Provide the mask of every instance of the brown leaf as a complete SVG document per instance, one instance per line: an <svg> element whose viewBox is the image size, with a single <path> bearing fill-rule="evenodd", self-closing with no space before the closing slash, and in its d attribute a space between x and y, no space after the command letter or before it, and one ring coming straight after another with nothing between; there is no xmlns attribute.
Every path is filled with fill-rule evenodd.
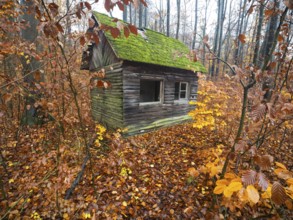
<svg viewBox="0 0 293 220"><path fill-rule="evenodd" d="M253 170L248 170L247 172L246 170L244 174L243 172L242 178L241 178L244 185L246 186L250 185L254 185L255 181L256 183L257 172Z"/></svg>
<svg viewBox="0 0 293 220"><path fill-rule="evenodd" d="M244 44L245 42L246 44L246 36L243 34L239 34L238 38L240 42Z"/></svg>
<svg viewBox="0 0 293 220"><path fill-rule="evenodd" d="M78 11L75 13L79 20L80 18L81 20L81 15L80 11Z"/></svg>
<svg viewBox="0 0 293 220"><path fill-rule="evenodd" d="M3 95L2 94L2 98L5 104L7 104L12 98L12 94L7 93Z"/></svg>
<svg viewBox="0 0 293 220"><path fill-rule="evenodd" d="M56 26L59 32L64 33L64 31L62 27L58 21L57 23L55 23Z"/></svg>
<svg viewBox="0 0 293 220"><path fill-rule="evenodd" d="M252 107L252 111L250 113L250 115L249 115L252 120L256 122L263 118L265 116L267 109L267 108L266 104L260 103L261 104Z"/></svg>
<svg viewBox="0 0 293 220"><path fill-rule="evenodd" d="M265 16L269 16L268 17L272 15L274 12L274 10L272 9L269 9L265 10L264 14L265 12Z"/></svg>
<svg viewBox="0 0 293 220"><path fill-rule="evenodd" d="M82 36L80 38L80 43L83 47L85 43L86 43L85 38L86 37Z"/></svg>
<svg viewBox="0 0 293 220"><path fill-rule="evenodd" d="M248 9L247 13L250 14L253 12L255 5L251 5L253 6L250 6L249 11Z"/></svg>
<svg viewBox="0 0 293 220"><path fill-rule="evenodd" d="M124 35L127 39L129 37L130 33L129 28L125 26L124 29Z"/></svg>
<svg viewBox="0 0 293 220"><path fill-rule="evenodd" d="M147 7L147 4L145 0L140 0L142 4L146 7Z"/></svg>
<svg viewBox="0 0 293 220"><path fill-rule="evenodd" d="M282 185L278 182L274 182L273 186L272 187L272 196L271 198L274 203L278 205L282 205L285 201L287 197L286 192Z"/></svg>
<svg viewBox="0 0 293 220"><path fill-rule="evenodd" d="M114 6L111 0L105 0L104 5L105 9L109 12L112 8L113 10L113 6Z"/></svg>
<svg viewBox="0 0 293 220"><path fill-rule="evenodd" d="M99 44L99 38L97 34L95 33L93 33L92 36L92 38L96 44Z"/></svg>
<svg viewBox="0 0 293 220"><path fill-rule="evenodd" d="M89 10L93 9L91 8L91 4L88 2L84 2L85 5L88 10Z"/></svg>
<svg viewBox="0 0 293 220"><path fill-rule="evenodd" d="M262 169L260 170L269 170L272 166L273 161L273 157L269 155L263 155L265 156L260 156L258 160L255 160L256 164Z"/></svg>
<svg viewBox="0 0 293 220"><path fill-rule="evenodd" d="M104 81L100 80L98 80L96 86L99 88L104 88Z"/></svg>
<svg viewBox="0 0 293 220"><path fill-rule="evenodd" d="M89 28L93 28L95 25L95 21L91 18L89 18L88 21Z"/></svg>
<svg viewBox="0 0 293 220"><path fill-rule="evenodd" d="M58 15L58 10L59 6L58 5L54 3L50 3L48 6L54 18L55 17Z"/></svg>
<svg viewBox="0 0 293 220"><path fill-rule="evenodd" d="M36 71L34 74L34 78L36 81L40 81L41 79L41 75L40 71Z"/></svg>
<svg viewBox="0 0 293 220"><path fill-rule="evenodd" d="M131 33L133 33L135 35L139 34L138 33L137 28L133 25L129 24L128 27Z"/></svg>
<svg viewBox="0 0 293 220"><path fill-rule="evenodd" d="M267 178L264 173L260 172L257 174L258 184L262 189L264 191L266 191L267 188L269 183Z"/></svg>
<svg viewBox="0 0 293 220"><path fill-rule="evenodd" d="M113 38L117 38L120 34L120 32L118 28L111 28L111 30L110 31Z"/></svg>
<svg viewBox="0 0 293 220"><path fill-rule="evenodd" d="M277 40L279 41L277 42L281 42L284 41L284 37L282 35L278 35Z"/></svg>
<svg viewBox="0 0 293 220"><path fill-rule="evenodd" d="M117 3L117 4L120 10L123 11L124 11L124 7L123 2L122 4L119 0Z"/></svg>

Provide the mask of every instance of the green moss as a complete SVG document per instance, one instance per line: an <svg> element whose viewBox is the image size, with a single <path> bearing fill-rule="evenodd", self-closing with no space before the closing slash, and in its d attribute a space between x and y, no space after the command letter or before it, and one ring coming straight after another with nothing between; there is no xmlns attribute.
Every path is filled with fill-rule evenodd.
<svg viewBox="0 0 293 220"><path fill-rule="evenodd" d="M122 34L120 37L114 39L111 35L109 31L105 32L106 36L115 52L118 57L124 60L153 64L170 67L175 67L183 69L203 72L207 72L205 68L201 63L197 62L192 62L188 57L189 51L188 47L181 42L175 39L154 31L146 29L145 35L148 37L147 41L138 34L137 36L132 34L127 38ZM114 27L116 27L116 23L111 21L114 20L106 15L100 13L94 12L94 14L100 23Z"/></svg>

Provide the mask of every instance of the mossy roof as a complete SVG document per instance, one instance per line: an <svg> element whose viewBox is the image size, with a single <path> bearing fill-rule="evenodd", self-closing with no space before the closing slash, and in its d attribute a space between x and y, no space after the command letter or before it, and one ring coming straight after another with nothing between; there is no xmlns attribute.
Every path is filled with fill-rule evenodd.
<svg viewBox="0 0 293 220"><path fill-rule="evenodd" d="M206 72L205 67L199 62L194 62L190 60L188 56L190 52L187 46L178 40L168 37L163 34L153 31L149 29L145 29L145 34L147 37L146 41L140 34L136 35L132 34L127 38L122 34L117 38L113 38L109 31L105 31L105 34L114 51L118 58L125 60L159 65L168 67L172 67L189 70L202 72ZM113 18L108 17L107 15L96 12L93 12L99 23L114 27L116 27L116 22L113 22Z"/></svg>

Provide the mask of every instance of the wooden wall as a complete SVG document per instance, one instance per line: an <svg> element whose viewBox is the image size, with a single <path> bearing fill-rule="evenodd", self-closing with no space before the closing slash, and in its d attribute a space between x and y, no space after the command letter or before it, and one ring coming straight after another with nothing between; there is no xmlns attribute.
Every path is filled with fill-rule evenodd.
<svg viewBox="0 0 293 220"><path fill-rule="evenodd" d="M188 102L184 103L179 103L174 100L175 86L175 82L181 81L182 82L188 82L189 86L189 97L193 97L188 100L195 100L197 91L198 83L196 73L190 71L180 70L172 68L160 67L152 65L142 64L136 64L129 62L124 62L123 69L123 115L124 127L132 127L132 133L139 133L142 128L161 119L169 118L168 119L165 124L172 124L172 117L177 120L178 116L186 116L188 112L194 108L194 106L189 105ZM141 105L139 104L140 88L140 79L157 79L163 81L164 96L161 104Z"/></svg>
<svg viewBox="0 0 293 220"><path fill-rule="evenodd" d="M106 76L103 80L111 82L111 87L106 89L99 88L95 88L91 90L92 104L92 113L94 120L102 124L108 128L116 129L123 127L123 102L122 79L122 72L121 63L117 63L108 67L104 67L106 72L105 76ZM95 81L95 78L91 79Z"/></svg>

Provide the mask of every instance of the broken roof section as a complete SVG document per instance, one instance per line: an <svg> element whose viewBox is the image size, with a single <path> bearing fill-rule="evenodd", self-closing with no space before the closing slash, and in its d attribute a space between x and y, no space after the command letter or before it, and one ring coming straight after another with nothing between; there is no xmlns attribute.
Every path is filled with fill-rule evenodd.
<svg viewBox="0 0 293 220"><path fill-rule="evenodd" d="M190 51L187 46L178 40L168 37L163 34L153 31L149 29L144 29L144 33L136 35L132 34L127 38L122 34L118 38L114 38L109 31L105 31L105 34L115 53L118 58L125 60L159 65L169 67L173 67L187 70L191 70L197 72L207 72L204 66L199 62L194 62L189 59ZM112 20L114 19L107 16L107 15L96 12L93 12L94 15L99 23L114 27L118 24Z"/></svg>

